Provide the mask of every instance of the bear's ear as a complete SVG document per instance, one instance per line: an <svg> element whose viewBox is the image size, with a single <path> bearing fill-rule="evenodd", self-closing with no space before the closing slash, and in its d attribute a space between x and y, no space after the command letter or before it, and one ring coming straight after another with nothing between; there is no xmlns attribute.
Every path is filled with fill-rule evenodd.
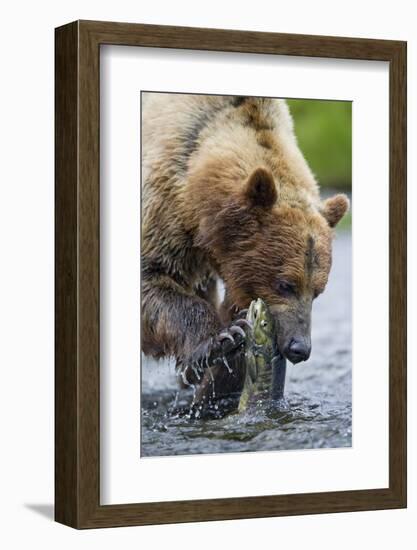
<svg viewBox="0 0 417 550"><path fill-rule="evenodd" d="M257 168L251 175L248 180L245 187L245 197L248 199L252 206L257 206L265 208L272 208L278 198L276 186L272 174L264 168Z"/></svg>
<svg viewBox="0 0 417 550"><path fill-rule="evenodd" d="M330 227L334 228L342 218L349 208L349 200L347 196L343 194L338 194L326 200L325 200L322 206L321 212L324 217L327 221Z"/></svg>

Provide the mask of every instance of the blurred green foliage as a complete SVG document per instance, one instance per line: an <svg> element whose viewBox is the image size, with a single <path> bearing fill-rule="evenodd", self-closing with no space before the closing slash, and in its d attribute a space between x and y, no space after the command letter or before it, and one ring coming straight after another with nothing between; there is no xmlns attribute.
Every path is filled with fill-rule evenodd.
<svg viewBox="0 0 417 550"><path fill-rule="evenodd" d="M294 119L295 131L299 145L305 157L322 188L333 188L347 191L351 191L352 163L352 103L347 101L318 100L310 99L288 99L287 102Z"/></svg>

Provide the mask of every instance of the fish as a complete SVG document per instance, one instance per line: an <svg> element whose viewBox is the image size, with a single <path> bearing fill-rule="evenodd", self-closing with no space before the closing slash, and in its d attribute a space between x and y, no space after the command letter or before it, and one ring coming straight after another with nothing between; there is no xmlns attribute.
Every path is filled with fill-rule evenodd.
<svg viewBox="0 0 417 550"><path fill-rule="evenodd" d="M274 319L263 299L259 298L251 302L246 315L246 319L252 328L248 333L244 364L245 372L243 389L239 400L238 409L239 414L246 411L251 405L269 400L278 400L282 398L284 393L286 362L285 358L280 354L276 346L275 326Z"/></svg>

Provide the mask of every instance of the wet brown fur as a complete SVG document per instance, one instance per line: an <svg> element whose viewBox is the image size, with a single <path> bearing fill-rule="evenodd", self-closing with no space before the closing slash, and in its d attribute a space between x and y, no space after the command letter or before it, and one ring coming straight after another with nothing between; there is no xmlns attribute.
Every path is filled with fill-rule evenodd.
<svg viewBox="0 0 417 550"><path fill-rule="evenodd" d="M284 101L258 98L234 98L223 96L190 96L170 94L148 94L144 99L142 144L142 346L144 352L156 356L174 355L184 365L199 352L204 353L211 340L231 317L226 313L232 305L242 308L247 307L252 299L262 297L280 319L280 331L282 341L294 330L308 330L312 299L324 290L330 269L332 230L348 208L348 200L342 194L321 203L316 182L297 145L292 126L292 120ZM227 295L220 309L214 287L217 276L224 281ZM294 297L282 296L278 290L280 280L289 283L296 289ZM224 389L228 384L223 370L216 379ZM199 392L203 395L210 379L206 376Z"/></svg>

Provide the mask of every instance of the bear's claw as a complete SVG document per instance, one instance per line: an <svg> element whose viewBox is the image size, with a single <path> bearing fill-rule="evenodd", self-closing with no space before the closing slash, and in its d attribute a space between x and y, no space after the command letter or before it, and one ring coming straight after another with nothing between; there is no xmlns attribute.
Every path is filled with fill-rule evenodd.
<svg viewBox="0 0 417 550"><path fill-rule="evenodd" d="M243 338L247 337L244 331L240 326L236 325L232 325L229 329L229 331L232 335L237 334L238 334Z"/></svg>
<svg viewBox="0 0 417 550"><path fill-rule="evenodd" d="M216 340L220 344L222 349L221 351L225 353L229 353L235 349L241 347L247 335L241 326L252 328L251 324L246 321L247 320L236 320L231 326L227 328L222 330L217 336ZM230 341L230 344L226 341Z"/></svg>
<svg viewBox="0 0 417 550"><path fill-rule="evenodd" d="M246 319L247 313L248 313L248 309L246 308L247 309L237 310L235 313L235 319L239 319L238 320L242 319Z"/></svg>
<svg viewBox="0 0 417 550"><path fill-rule="evenodd" d="M224 365L230 374L233 372L232 366L235 359L239 357L245 351L248 332L243 329L252 329L252 325L244 319L236 319L231 326L224 328L215 336L202 343L195 351L193 355L181 361L179 370L182 376L182 382L186 385L197 384L203 371L208 368L217 365Z"/></svg>
<svg viewBox="0 0 417 550"><path fill-rule="evenodd" d="M235 320L234 325L236 325L239 327L245 326L251 330L253 329L253 326L251 322L246 319L242 318L243 319L239 319Z"/></svg>
<svg viewBox="0 0 417 550"><path fill-rule="evenodd" d="M227 361L234 358L236 354L240 354L244 351L247 334L242 327L253 327L245 320L243 324L240 320L235 320L231 326L222 330L215 339L214 344L209 354L210 359L208 363L215 364L225 364L229 372L232 372Z"/></svg>
<svg viewBox="0 0 417 550"><path fill-rule="evenodd" d="M221 342L227 339L231 341L234 345L235 341L232 334L229 332L225 330L220 333L219 334L217 338Z"/></svg>

